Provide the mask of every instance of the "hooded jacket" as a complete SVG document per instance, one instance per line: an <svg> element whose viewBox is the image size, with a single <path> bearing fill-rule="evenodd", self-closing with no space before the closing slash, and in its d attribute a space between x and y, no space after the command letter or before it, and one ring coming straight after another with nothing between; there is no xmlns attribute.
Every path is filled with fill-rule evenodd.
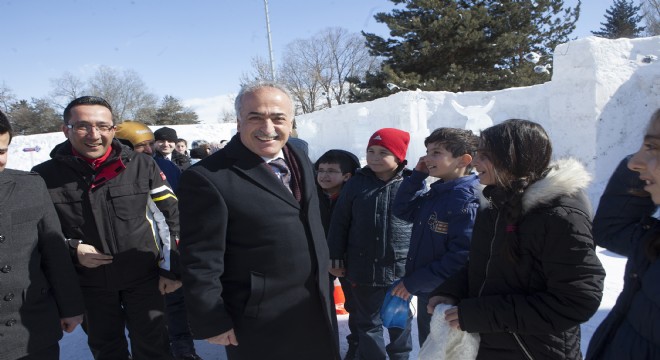
<svg viewBox="0 0 660 360"><path fill-rule="evenodd" d="M170 239L177 239L179 230L177 200L154 160L146 154L137 153L113 139L110 157L96 171L82 159L73 155L71 143L67 140L55 147L51 153L52 159L38 165L33 169L43 177L58 214L65 237L82 240L102 252L113 256L113 263L95 268L76 266L81 286L117 289L129 288L159 274L171 278L178 277L178 266L175 240L166 246L158 244L151 224L148 220L148 202L150 198L164 215L171 234ZM163 263L168 257L161 252L171 246L173 264L169 266ZM107 174L110 166L116 174L104 179L102 174ZM75 249L71 249L73 260L77 263Z"/></svg>
<svg viewBox="0 0 660 360"><path fill-rule="evenodd" d="M598 308L601 299L605 273L595 253L591 230L590 207L584 192L591 178L579 161L568 159L559 161L552 165L547 175L527 188L522 196L522 216L515 229L506 224L502 198L498 199L492 186L485 188L473 231L469 264L437 288L431 295L448 295L458 300L459 325L463 331L480 333L481 337L478 359L581 359L580 344L580 324L588 320ZM512 259L505 243L505 231L517 231L519 242L516 261Z"/></svg>
<svg viewBox="0 0 660 360"><path fill-rule="evenodd" d="M411 171L406 169L400 170L393 178L386 182L379 179L369 167L360 168L345 184L335 206L328 235L328 241L333 267L342 267L345 259L346 278L353 283L370 286L389 286L404 275L406 258L409 246L412 224L396 217L392 213L392 205L397 191L404 177L410 175Z"/></svg>

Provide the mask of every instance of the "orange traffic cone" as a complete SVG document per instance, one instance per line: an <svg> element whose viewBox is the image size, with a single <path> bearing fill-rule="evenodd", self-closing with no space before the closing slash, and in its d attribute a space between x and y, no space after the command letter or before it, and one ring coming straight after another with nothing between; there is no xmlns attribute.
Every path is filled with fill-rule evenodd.
<svg viewBox="0 0 660 360"><path fill-rule="evenodd" d="M349 312L345 310L344 305L345 301L345 297L342 289L341 284L338 279L334 279L334 290L333 294L335 305L336 310L336 314L341 315L345 315Z"/></svg>

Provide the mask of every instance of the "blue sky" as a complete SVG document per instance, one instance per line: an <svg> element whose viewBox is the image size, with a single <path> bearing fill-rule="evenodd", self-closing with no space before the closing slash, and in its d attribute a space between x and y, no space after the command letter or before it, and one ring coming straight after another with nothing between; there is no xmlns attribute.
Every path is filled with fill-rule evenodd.
<svg viewBox="0 0 660 360"><path fill-rule="evenodd" d="M47 96L52 87L50 80L62 76L66 71L85 79L100 65L134 70L140 75L151 91L159 96L170 95L183 99L207 98L237 92L241 74L249 71L251 59L258 55L268 59L268 48L263 0L2 0L0 4L0 80L20 99ZM353 32L365 31L387 36L387 27L373 20L373 13L391 11L393 4L386 0L268 0L275 61L279 59L286 44L298 38L307 38L324 28L338 26ZM583 0L581 16L573 36L584 37L598 29L611 0ZM565 0L567 6L573 6L578 0Z"/></svg>

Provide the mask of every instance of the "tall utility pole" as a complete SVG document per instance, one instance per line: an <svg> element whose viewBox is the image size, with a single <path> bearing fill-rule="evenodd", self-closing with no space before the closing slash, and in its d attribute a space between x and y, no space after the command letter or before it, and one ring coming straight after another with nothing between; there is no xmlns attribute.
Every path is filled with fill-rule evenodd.
<svg viewBox="0 0 660 360"><path fill-rule="evenodd" d="M268 40L269 54L270 64L271 80L275 81L275 70L273 56L272 44L270 26L269 19L268 4L268 0L264 0L265 13L266 17L267 34Z"/></svg>

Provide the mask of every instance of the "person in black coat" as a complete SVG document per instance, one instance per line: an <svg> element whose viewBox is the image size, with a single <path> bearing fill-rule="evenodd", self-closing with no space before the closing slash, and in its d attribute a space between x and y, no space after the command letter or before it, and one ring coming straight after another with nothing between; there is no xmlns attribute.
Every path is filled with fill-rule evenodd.
<svg viewBox="0 0 660 360"><path fill-rule="evenodd" d="M235 100L239 131L224 148L195 164L182 174L178 195L180 202L182 279L191 328L196 337L226 347L228 359L337 359L339 355L331 323L334 306L330 302L328 277L329 257L320 215L314 176L310 161L298 148L286 144L292 129L294 109L290 95L284 87L271 81L244 85Z"/></svg>
<svg viewBox="0 0 660 360"><path fill-rule="evenodd" d="M651 214L655 208L655 204L643 189L645 182L639 179L639 173L628 168L628 162L632 155L627 155L619 164L612 175L601 197L593 222L593 232L596 245L600 246L619 254L626 256L632 251L634 242L639 236L640 227L638 225L641 219Z"/></svg>
<svg viewBox="0 0 660 360"><path fill-rule="evenodd" d="M0 111L0 297L3 301L0 310L0 359L23 359L44 360L59 359L59 341L62 337L62 331L71 332L83 321L84 303L58 218L43 181L37 174L5 169L12 133L8 118Z"/></svg>
<svg viewBox="0 0 660 360"><path fill-rule="evenodd" d="M68 242L70 255L76 266L77 277L85 300L84 329L87 335L88 344L95 359L128 359L171 360L164 311L163 295L179 288L176 243L179 233L177 200L153 159L145 154L134 152L114 138L115 129L111 105L101 97L83 96L70 102L64 110L62 128L67 140L55 146L51 153L51 159L35 166L32 171L38 172L44 180ZM161 212L169 228L169 237L158 240L146 215L151 203ZM127 328L130 339L130 351L125 332Z"/></svg>
<svg viewBox="0 0 660 360"><path fill-rule="evenodd" d="M190 159L188 156L181 154L175 150L177 141L179 140L176 132L174 129L167 127L162 127L154 132L155 144L155 151L154 158L159 159L165 159L174 163L182 171L186 170L191 164Z"/></svg>
<svg viewBox="0 0 660 360"><path fill-rule="evenodd" d="M551 164L552 148L548 135L539 124L524 120L508 120L482 131L477 155L473 163L485 188L474 226L467 265L432 292L427 311L431 314L438 303L457 304L444 313L450 327L481 335L477 359L580 359L580 324L588 320L598 309L602 295L605 272L595 252L591 229L590 206L585 192L591 177L577 160L565 159Z"/></svg>
<svg viewBox="0 0 660 360"><path fill-rule="evenodd" d="M587 353L586 360L595 360L660 359L660 260L660 222L656 214L652 217L648 216L640 217L632 238L621 238L623 244L630 244L625 272L623 289L614 306L592 336ZM660 205L660 124L660 108L652 116L641 149L629 159L628 168L638 174L639 178L644 184L643 190L648 194L644 200L651 200L655 206Z"/></svg>

